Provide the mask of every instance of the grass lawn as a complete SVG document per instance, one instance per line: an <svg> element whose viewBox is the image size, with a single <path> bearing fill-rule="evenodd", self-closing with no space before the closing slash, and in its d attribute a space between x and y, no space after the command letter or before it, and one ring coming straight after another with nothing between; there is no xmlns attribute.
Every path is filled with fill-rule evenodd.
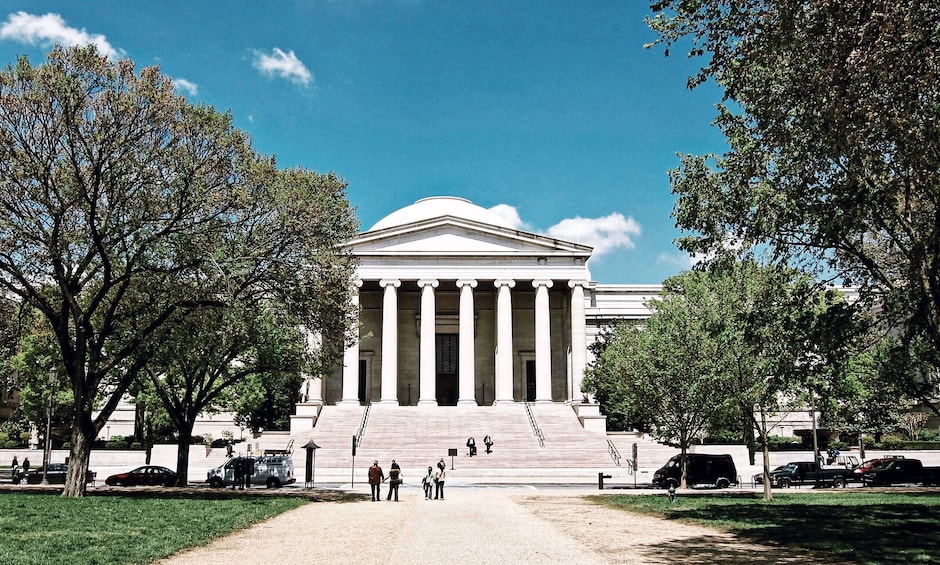
<svg viewBox="0 0 940 565"><path fill-rule="evenodd" d="M670 506L664 496L595 496L595 501L633 512L653 515L676 520L685 520L731 532L744 541L806 549L823 558L871 564L918 563L940 563L940 491L907 493L859 492L855 489L821 493L783 494L775 492L773 502L764 502L760 494L749 493L721 494L716 493L679 495L676 504Z"/></svg>
<svg viewBox="0 0 940 565"><path fill-rule="evenodd" d="M173 554L184 548L206 544L211 540L307 503L307 499L275 496L204 497L168 491L168 494L152 495L88 496L79 499L65 498L53 493L0 492L0 563L6 565L64 563L105 564L147 563Z"/></svg>

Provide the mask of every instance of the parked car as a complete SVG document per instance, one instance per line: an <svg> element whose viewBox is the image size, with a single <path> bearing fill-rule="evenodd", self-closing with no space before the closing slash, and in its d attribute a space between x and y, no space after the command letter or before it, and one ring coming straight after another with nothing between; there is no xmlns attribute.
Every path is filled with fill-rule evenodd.
<svg viewBox="0 0 940 565"><path fill-rule="evenodd" d="M919 459L895 459L880 467L869 470L862 477L866 484L874 486L889 486L893 484L921 484L925 485L940 484L940 467L925 467Z"/></svg>
<svg viewBox="0 0 940 565"><path fill-rule="evenodd" d="M110 476L105 480L105 484L109 486L138 486L142 485L155 486L161 485L166 486L172 486L176 484L177 476L176 472L168 468L160 466L147 465L139 467L128 472L115 474Z"/></svg>
<svg viewBox="0 0 940 565"><path fill-rule="evenodd" d="M730 454L713 455L709 454L687 453L687 485L709 485L719 488L726 488L739 483L734 462ZM654 473L652 483L656 487L666 488L679 486L681 479L681 454L670 458L666 464Z"/></svg>
<svg viewBox="0 0 940 565"><path fill-rule="evenodd" d="M906 457L897 455L895 456L891 456L866 460L853 469L853 474L859 479L867 472L880 468L897 459L903 459Z"/></svg>
<svg viewBox="0 0 940 565"><path fill-rule="evenodd" d="M793 485L817 484L817 475L822 486L830 486L840 488L844 487L853 479L851 471L843 467L819 468L818 464L811 461L801 461L799 462L791 462L776 468L770 472L771 485L783 488L788 488ZM754 475L754 484L763 484L763 474Z"/></svg>
<svg viewBox="0 0 940 565"><path fill-rule="evenodd" d="M207 481L211 487L218 488L232 485L235 477L235 467L240 464L245 468L251 468L250 485L263 485L269 488L278 488L284 485L295 483L296 479L293 475L293 464L291 458L286 455L266 455L255 457L237 457L230 459L220 467L210 470L207 474Z"/></svg>
<svg viewBox="0 0 940 565"><path fill-rule="evenodd" d="M48 465L47 480L49 484L65 484L68 466L64 463L52 463ZM25 480L26 484L41 484L43 477L43 466L31 468L25 476ZM96 473L88 469L86 472L86 483L94 484ZM19 480L21 483L24 477L21 473Z"/></svg>

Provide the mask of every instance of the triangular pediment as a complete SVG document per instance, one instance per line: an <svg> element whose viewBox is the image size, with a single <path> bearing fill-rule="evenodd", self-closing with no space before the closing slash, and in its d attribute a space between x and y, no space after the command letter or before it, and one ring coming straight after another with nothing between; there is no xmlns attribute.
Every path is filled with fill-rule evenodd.
<svg viewBox="0 0 940 565"><path fill-rule="evenodd" d="M527 232L479 223L462 218L445 216L404 225L361 233L349 243L348 248L356 255L437 255L448 256L471 255L566 255L588 258L592 251L591 247Z"/></svg>

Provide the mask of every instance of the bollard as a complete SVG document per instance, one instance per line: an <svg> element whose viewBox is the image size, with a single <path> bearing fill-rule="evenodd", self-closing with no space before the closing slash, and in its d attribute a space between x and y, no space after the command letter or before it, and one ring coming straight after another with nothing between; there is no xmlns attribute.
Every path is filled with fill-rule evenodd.
<svg viewBox="0 0 940 565"><path fill-rule="evenodd" d="M612 476L608 474L604 474L603 472L599 472L598 475L598 486L599 490L603 490L604 488L604 479L606 478L608 479L612 477Z"/></svg>

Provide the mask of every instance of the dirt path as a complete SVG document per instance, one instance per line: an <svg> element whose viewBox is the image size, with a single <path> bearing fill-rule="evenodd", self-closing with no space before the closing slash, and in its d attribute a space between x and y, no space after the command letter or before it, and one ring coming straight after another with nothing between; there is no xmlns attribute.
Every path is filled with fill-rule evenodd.
<svg viewBox="0 0 940 565"><path fill-rule="evenodd" d="M512 488L465 487L449 489L445 501L424 500L418 488L402 489L402 502L315 502L210 544L161 562L166 565L203 564L320 563L371 562L491 564L496 562L517 564L559 562L568 565L618 563L749 563L753 565L776 563L815 563L806 555L783 554L777 549L738 542L733 536L706 528L624 513L582 499L584 493L535 491Z"/></svg>

